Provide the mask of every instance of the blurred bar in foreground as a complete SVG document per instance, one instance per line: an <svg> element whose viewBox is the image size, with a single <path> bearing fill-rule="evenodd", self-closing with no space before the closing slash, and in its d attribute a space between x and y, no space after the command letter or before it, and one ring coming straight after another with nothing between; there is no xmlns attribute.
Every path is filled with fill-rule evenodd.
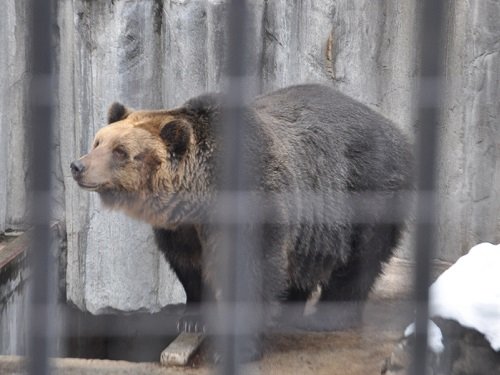
<svg viewBox="0 0 500 375"><path fill-rule="evenodd" d="M416 171L417 185L416 218L417 226L416 231L415 282L416 324L416 339L412 375L426 375L428 366L427 345L428 334L427 329L429 314L429 293L431 266L431 261L435 252L437 213L436 207L437 181L436 164L439 145L439 125L442 89L442 55L444 4L443 0L425 0L421 2L422 15L420 29L420 34L421 68L418 99L418 136L416 144Z"/></svg>

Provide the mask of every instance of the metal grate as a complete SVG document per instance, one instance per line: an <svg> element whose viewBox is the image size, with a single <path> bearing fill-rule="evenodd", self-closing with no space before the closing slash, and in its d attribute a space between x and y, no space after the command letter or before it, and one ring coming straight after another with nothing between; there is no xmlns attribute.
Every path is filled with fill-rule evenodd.
<svg viewBox="0 0 500 375"><path fill-rule="evenodd" d="M226 354L219 369L222 374L239 374L238 348L244 344L245 335L237 334L250 325L258 334L262 329L261 306L254 306L250 314L237 306L252 302L251 296L256 292L245 281L247 254L262 244L242 237L241 222L231 223L224 218L237 218L251 210L248 200L237 198L247 193L248 165L248 155L244 155L243 132L242 127L246 94L247 71L252 70L245 56L246 47L247 5L244 0L232 0L229 5L228 20L228 33L229 44L227 64L227 84L222 129L226 153L222 163L219 185L222 193L229 196L221 213L221 225L225 234L222 247L225 263L220 265L220 276L229 287L224 294L222 307L206 314L219 326L218 347ZM29 4L32 16L31 29L33 78L31 85L31 119L28 130L32 147L33 197L32 215L34 230L34 235L30 253L32 264L32 300L30 320L30 345L29 350L31 374L49 374L48 358L52 348L56 322L52 319L55 299L51 290L55 290L54 284L55 264L50 254L50 233L51 191L50 180L51 160L52 89L51 48L52 2L48 0L31 0ZM422 57L419 104L420 131L417 144L418 200L417 205L416 280L415 300L417 308L415 365L414 374L426 374L427 323L428 315L428 289L430 277L430 260L434 253L434 239L436 216L436 199L434 193L436 189L435 161L438 150L438 119L441 90L441 36L444 2L427 0L422 3L421 29Z"/></svg>

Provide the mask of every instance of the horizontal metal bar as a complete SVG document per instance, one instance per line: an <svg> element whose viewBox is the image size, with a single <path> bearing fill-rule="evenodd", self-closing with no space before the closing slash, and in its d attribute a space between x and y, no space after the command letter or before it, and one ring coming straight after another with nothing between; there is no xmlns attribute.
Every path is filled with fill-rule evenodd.
<svg viewBox="0 0 500 375"><path fill-rule="evenodd" d="M244 224L266 223L277 224L300 224L305 223L324 224L341 222L350 224L361 223L402 223L412 217L416 199L418 199L420 213L419 220L424 223L433 223L435 219L433 214L435 203L437 199L436 193L423 191L419 192L401 190L394 192L349 192L327 191L320 192L314 191L271 193L265 193L257 191L225 191L214 194L211 198L203 201L197 193L184 193L177 196L172 196L171 200L180 207L184 204L191 209L185 209L186 215L170 220L170 211L166 211L164 222L168 224ZM228 208L237 206L237 210Z"/></svg>

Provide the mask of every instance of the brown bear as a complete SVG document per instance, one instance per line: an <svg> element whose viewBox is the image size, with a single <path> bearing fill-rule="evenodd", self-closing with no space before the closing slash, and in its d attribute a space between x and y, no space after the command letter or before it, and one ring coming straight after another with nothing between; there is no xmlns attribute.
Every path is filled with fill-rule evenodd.
<svg viewBox="0 0 500 375"><path fill-rule="evenodd" d="M314 293L319 299L315 313L298 320L308 328L332 330L351 326L360 320L362 307L384 263L388 261L398 243L408 211L407 193L412 187L412 164L411 147L402 132L388 120L362 104L326 86L310 84L289 87L257 98L245 108L244 134L246 150L253 158L252 164L256 177L248 181L248 191L257 191L263 198L260 202L266 214L258 225L249 225L244 234L250 241L258 236L262 245L257 253L249 255L248 267L253 291L249 301L267 304L277 301L306 301ZM91 151L71 164L73 177L83 189L98 192L104 205L150 223L153 227L157 243L185 289L188 305L201 302L203 288L213 292L207 294L217 300L215 292L225 287L216 283L213 259L217 257L219 229L214 223L217 206L213 204L217 191L217 164L224 152L220 138L221 99L219 95L207 94L190 100L181 107L169 110L132 111L115 102L108 112L108 125L97 132ZM179 328L198 329L202 326L197 319L187 315ZM259 357L259 345L246 353L247 359ZM331 311L329 302L340 303L340 307ZM264 320L272 320L266 314Z"/></svg>

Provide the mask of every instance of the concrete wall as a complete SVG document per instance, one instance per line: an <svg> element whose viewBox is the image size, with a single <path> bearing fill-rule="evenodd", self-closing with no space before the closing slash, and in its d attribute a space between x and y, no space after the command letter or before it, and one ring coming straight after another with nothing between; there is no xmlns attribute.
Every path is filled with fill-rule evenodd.
<svg viewBox="0 0 500 375"><path fill-rule="evenodd" d="M493 1L479 1L454 1L455 6L450 9L450 17L447 27L448 32L446 62L446 87L447 91L445 107L443 111L442 146L439 168L441 179L440 183L441 215L439 226L441 245L439 256L448 259L455 259L472 245L484 241L500 243L500 22L500 3Z"/></svg>
<svg viewBox="0 0 500 375"><path fill-rule="evenodd" d="M209 90L216 90L221 86L224 55L224 20L226 0L126 0L106 1L60 0L55 2L56 27L54 31L57 92L55 153L55 217L66 222L68 240L67 299L94 313L112 310L157 310L166 303L182 301L183 292L154 246L148 226L102 209L96 195L80 191L71 179L69 162L87 151L96 130L104 124L108 105L116 99L136 108L158 108L178 105L191 96ZM419 1L360 0L268 1L253 0L251 4L249 55L257 65L248 82L252 92L264 92L294 83L316 81L331 84L390 117L411 135L417 130L413 97L418 70L416 45ZM452 261L478 241L500 242L500 164L499 160L500 62L500 2L480 0L459 0L451 2L446 28L446 97L441 128L440 185L439 258ZM24 1L7 0L0 29L0 61L0 230L24 224L26 165L22 130L25 119L26 56L25 43L26 38ZM410 258L412 249L407 242L400 255Z"/></svg>
<svg viewBox="0 0 500 375"><path fill-rule="evenodd" d="M25 1L9 1L2 4L3 8L3 15L0 24L0 47L3 51L0 55L0 233L7 228L20 229L25 225L26 207L26 181L27 177L26 148L24 142L24 125L26 121L26 92L28 81L27 71L28 67L27 54L27 38Z"/></svg>
<svg viewBox="0 0 500 375"><path fill-rule="evenodd" d="M28 242L22 238L17 238L10 242L4 241L0 241L0 354L7 355L21 355L26 353L26 336L28 327L29 315L29 295L27 286L27 282L29 275L26 258L26 249Z"/></svg>
<svg viewBox="0 0 500 375"><path fill-rule="evenodd" d="M23 288L14 291L6 298L0 298L0 353L3 355L21 355L26 354L26 322L28 318L28 311L27 306L29 306L28 295Z"/></svg>

